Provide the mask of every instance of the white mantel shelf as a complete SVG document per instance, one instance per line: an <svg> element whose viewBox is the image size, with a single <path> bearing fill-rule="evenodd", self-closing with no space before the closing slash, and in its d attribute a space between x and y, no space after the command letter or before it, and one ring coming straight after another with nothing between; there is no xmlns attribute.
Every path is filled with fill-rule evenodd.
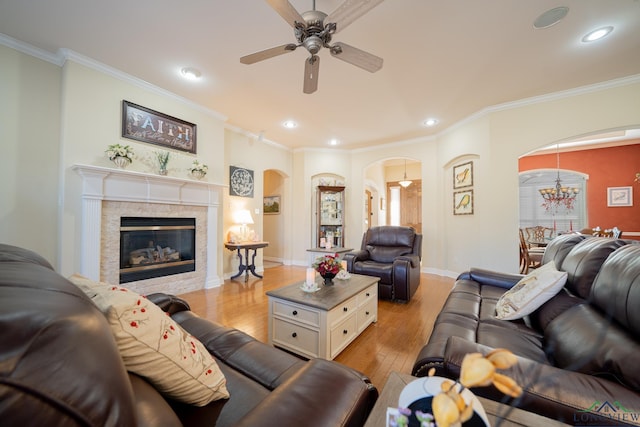
<svg viewBox="0 0 640 427"><path fill-rule="evenodd" d="M227 186L203 181L158 175L134 171L89 165L76 164L71 168L83 177L83 185L82 194L83 198L97 198L101 200L110 200L170 204L179 204L201 206L218 206L221 202L221 190Z"/></svg>
<svg viewBox="0 0 640 427"><path fill-rule="evenodd" d="M71 167L82 179L82 206L81 273L94 280L100 280L102 213L102 201L134 202L207 207L206 256L206 288L214 287L222 283L222 276L218 274L218 265L217 254L220 243L218 224L225 185L190 179L173 177L99 166L76 164Z"/></svg>

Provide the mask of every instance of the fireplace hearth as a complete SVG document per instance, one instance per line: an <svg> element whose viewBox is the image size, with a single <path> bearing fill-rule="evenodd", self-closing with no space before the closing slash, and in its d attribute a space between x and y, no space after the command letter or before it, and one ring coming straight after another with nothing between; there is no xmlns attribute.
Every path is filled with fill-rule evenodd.
<svg viewBox="0 0 640 427"><path fill-rule="evenodd" d="M122 217L120 224L120 266L119 283L125 283L165 276L195 271L196 264L195 235L196 227L195 218L167 218L145 217Z"/></svg>

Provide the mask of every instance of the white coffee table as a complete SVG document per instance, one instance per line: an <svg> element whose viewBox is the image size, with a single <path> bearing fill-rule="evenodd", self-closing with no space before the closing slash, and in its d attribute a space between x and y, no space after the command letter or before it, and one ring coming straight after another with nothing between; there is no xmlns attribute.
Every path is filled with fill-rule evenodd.
<svg viewBox="0 0 640 427"><path fill-rule="evenodd" d="M268 327L268 340L270 344L280 347L307 358L319 357L332 360L372 323L377 321L378 295L377 283L379 279L375 277L353 274L346 280L333 279L334 286L325 286L318 280L320 290L310 293L301 290L302 282L266 292L269 302Z"/></svg>

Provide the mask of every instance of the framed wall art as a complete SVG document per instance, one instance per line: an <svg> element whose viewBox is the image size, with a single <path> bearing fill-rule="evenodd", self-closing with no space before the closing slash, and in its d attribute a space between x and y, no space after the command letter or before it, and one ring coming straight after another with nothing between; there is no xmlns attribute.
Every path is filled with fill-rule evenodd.
<svg viewBox="0 0 640 427"><path fill-rule="evenodd" d="M230 166L229 189L231 196L250 197L252 198L254 194L254 171L234 166Z"/></svg>
<svg viewBox="0 0 640 427"><path fill-rule="evenodd" d="M473 163L474 162L470 161L453 167L453 188L456 189L473 186Z"/></svg>
<svg viewBox="0 0 640 427"><path fill-rule="evenodd" d="M626 187L607 187L607 207L626 207L633 206L633 190L631 186Z"/></svg>
<svg viewBox="0 0 640 427"><path fill-rule="evenodd" d="M473 188L468 190L458 191L453 193L453 215L469 215L473 214L474 208Z"/></svg>
<svg viewBox="0 0 640 427"><path fill-rule="evenodd" d="M265 215L274 214L280 214L281 208L281 198L279 194L274 196L268 196L264 197L263 202L263 212Z"/></svg>
<svg viewBox="0 0 640 427"><path fill-rule="evenodd" d="M124 100L122 102L122 137L191 153L196 154L196 139L197 127L196 125Z"/></svg>

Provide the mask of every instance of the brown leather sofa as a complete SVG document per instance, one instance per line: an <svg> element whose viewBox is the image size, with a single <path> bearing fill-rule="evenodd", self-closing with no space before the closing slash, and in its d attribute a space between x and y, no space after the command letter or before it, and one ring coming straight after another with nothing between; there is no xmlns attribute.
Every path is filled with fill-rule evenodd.
<svg viewBox="0 0 640 427"><path fill-rule="evenodd" d="M379 393L364 375L338 363L321 359L305 361L256 340L241 331L210 322L192 313L186 302L174 296L159 294L149 296L188 332L199 339L213 355L224 374L231 397L202 407L191 406L166 399L144 379L126 371L106 319L80 289L54 271L47 261L33 252L12 246L0 244L0 419L3 426L203 426L207 425L232 426L302 425L307 426L359 426L364 423Z"/></svg>
<svg viewBox="0 0 640 427"><path fill-rule="evenodd" d="M522 275L504 274L475 268L460 275L436 321L432 335L417 357L412 374L424 377L432 366L442 376L458 378L462 359L465 354L478 351L485 353L494 348L508 348L519 357L519 363L505 372L525 390L519 399L505 401L514 406L574 425L640 425L640 248L639 241L562 234L552 241L545 252L542 263L555 262L557 268L568 273L567 283L560 292L524 319L509 321L495 319L495 307L500 296L520 279ZM474 393L496 400L503 400L504 396L493 387L475 388Z"/></svg>
<svg viewBox="0 0 640 427"><path fill-rule="evenodd" d="M360 250L354 251L344 254L343 258L347 263L347 272L372 276L380 278L378 286L379 290L379 298L393 300L401 302L408 302L416 291L420 283L420 270L422 235L417 233L414 228L399 226L379 226L371 228L364 233Z"/></svg>

